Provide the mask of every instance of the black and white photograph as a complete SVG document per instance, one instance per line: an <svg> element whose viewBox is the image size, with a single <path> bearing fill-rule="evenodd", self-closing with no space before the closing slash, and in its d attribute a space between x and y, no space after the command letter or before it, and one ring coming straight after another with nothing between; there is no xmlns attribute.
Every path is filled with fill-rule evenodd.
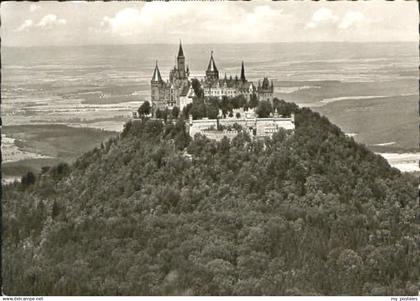
<svg viewBox="0 0 420 301"><path fill-rule="evenodd" d="M304 296L382 296L383 300L416 300L420 297L419 110L419 5L418 1L271 1L9 1L1 3L1 290L3 298L14 296L52 297L69 296L197 296Z"/></svg>

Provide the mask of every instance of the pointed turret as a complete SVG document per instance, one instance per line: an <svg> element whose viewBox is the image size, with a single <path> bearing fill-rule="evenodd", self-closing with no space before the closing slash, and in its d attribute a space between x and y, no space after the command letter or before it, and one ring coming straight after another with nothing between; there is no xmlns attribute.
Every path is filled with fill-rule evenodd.
<svg viewBox="0 0 420 301"><path fill-rule="evenodd" d="M164 88L165 84L162 79L158 66L158 62L156 60L156 64L155 67L151 81L151 104L153 108L155 108L161 104L163 100L164 96Z"/></svg>
<svg viewBox="0 0 420 301"><path fill-rule="evenodd" d="M215 62L213 56L213 51L211 51L211 55L207 70L207 72L218 72L218 70L215 64Z"/></svg>
<svg viewBox="0 0 420 301"><path fill-rule="evenodd" d="M158 67L158 61L156 61L156 63L154 71L152 78L152 82L162 82L162 78Z"/></svg>
<svg viewBox="0 0 420 301"><path fill-rule="evenodd" d="M184 57L183 48L182 47L182 43L180 39L180 41L179 48L178 57Z"/></svg>
<svg viewBox="0 0 420 301"><path fill-rule="evenodd" d="M246 80L245 75L244 62L242 61L241 69L241 73L240 78L242 82L245 82Z"/></svg>
<svg viewBox="0 0 420 301"><path fill-rule="evenodd" d="M214 60L213 55L213 51L211 51L211 55L210 59L206 73L206 75L207 79L212 81L220 79L219 78L219 73Z"/></svg>
<svg viewBox="0 0 420 301"><path fill-rule="evenodd" d="M269 89L270 87L270 83L267 77L264 77L262 84L262 88L265 89Z"/></svg>

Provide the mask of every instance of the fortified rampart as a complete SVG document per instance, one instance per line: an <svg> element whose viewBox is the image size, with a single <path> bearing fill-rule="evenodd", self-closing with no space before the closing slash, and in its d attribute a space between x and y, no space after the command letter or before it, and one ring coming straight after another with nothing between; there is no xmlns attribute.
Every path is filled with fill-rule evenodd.
<svg viewBox="0 0 420 301"><path fill-rule="evenodd" d="M231 118L209 119L205 119L193 120L191 116L188 124L188 128L190 136L193 137L198 133L202 134L208 137L208 138L218 140L225 136L229 138L233 137L237 134L237 130L225 128L233 128L235 124L241 126L244 130L248 132L253 136L257 138L271 136L281 128L288 130L295 130L294 114L290 117L246 118Z"/></svg>

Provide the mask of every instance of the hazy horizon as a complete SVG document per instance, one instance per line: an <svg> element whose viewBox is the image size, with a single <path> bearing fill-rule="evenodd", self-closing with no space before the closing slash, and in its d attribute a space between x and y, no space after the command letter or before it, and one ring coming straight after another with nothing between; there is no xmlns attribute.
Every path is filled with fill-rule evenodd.
<svg viewBox="0 0 420 301"><path fill-rule="evenodd" d="M418 41L370 41L372 42L364 41L307 41L285 42L256 42L240 43L242 42L220 43L215 42L213 43L185 43L181 40L183 46L189 46L212 45L244 45L273 44L418 44ZM28 48L67 47L84 47L107 46L113 47L128 46L144 46L149 45L153 46L160 45L179 45L179 42L173 42L169 43L137 43L115 44L87 44L73 45L69 44L59 45L40 45L24 46L2 45L2 47L7 48Z"/></svg>

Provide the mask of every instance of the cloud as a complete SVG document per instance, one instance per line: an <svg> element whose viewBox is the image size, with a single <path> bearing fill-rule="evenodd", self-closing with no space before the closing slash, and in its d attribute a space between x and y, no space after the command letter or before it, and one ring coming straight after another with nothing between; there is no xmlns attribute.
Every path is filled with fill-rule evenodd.
<svg viewBox="0 0 420 301"><path fill-rule="evenodd" d="M224 4L226 3L190 2L146 2L141 7L120 9L112 16L104 16L96 27L92 26L87 30L93 33L110 33L117 37L131 37L130 41L174 42L181 37L189 41L196 40L198 35L201 41L215 41L215 34L224 33L217 38L217 42L228 42L236 39L244 41L255 39L262 41L270 40L272 35L276 35L281 27L279 23L289 21L290 15L284 14L282 8L263 3L259 5L238 5L234 3Z"/></svg>
<svg viewBox="0 0 420 301"><path fill-rule="evenodd" d="M310 22L307 23L305 27L308 28L313 28L317 27L321 25L326 25L335 24L339 19L339 17L333 14L332 10L327 8L321 8L314 12L310 21Z"/></svg>
<svg viewBox="0 0 420 301"><path fill-rule="evenodd" d="M254 10L249 13L246 14L245 17L237 21L240 23L240 27L248 27L248 28L264 24L264 20L270 20L273 18L279 18L283 11L282 9L271 9L273 8L267 5L262 5L254 8Z"/></svg>
<svg viewBox="0 0 420 301"><path fill-rule="evenodd" d="M33 21L30 19L28 19L24 21L19 27L14 30L17 32L19 32L27 30L31 27L33 26Z"/></svg>
<svg viewBox="0 0 420 301"><path fill-rule="evenodd" d="M368 23L368 21L364 14L358 11L347 11L344 15L340 16L334 14L331 9L325 8L321 8L313 13L310 21L306 24L305 28L309 28L313 29L322 26L324 30L328 26L332 28L344 29L344 30L354 26L359 26L364 23Z"/></svg>
<svg viewBox="0 0 420 301"><path fill-rule="evenodd" d="M101 28L108 32L118 33L121 35L132 35L136 29L137 26L141 25L142 21L144 21L139 10L131 8L126 8L117 12L114 17L109 17L105 16L100 23Z"/></svg>
<svg viewBox="0 0 420 301"><path fill-rule="evenodd" d="M20 32L29 30L30 28L34 26L39 27L43 29L51 29L55 26L60 25L64 25L67 23L65 19L59 18L55 15L51 14L49 14L45 16L35 25L33 21L30 19L25 20L19 27L15 29L15 32Z"/></svg>
<svg viewBox="0 0 420 301"><path fill-rule="evenodd" d="M196 43L232 43L318 41L336 41L417 40L418 34L416 29L418 16L413 3L405 2L398 6L391 3L385 4L373 1L363 1L347 2L341 6L331 2L262 1L186 1L116 2L52 2L46 7L40 2L20 2L15 4L11 1L2 3L2 37L16 44L60 44L62 40L67 44L100 44L177 43L180 37L185 44ZM32 3L35 10L30 13ZM43 13L47 8L49 13ZM404 14L404 18L397 17ZM54 40L50 37L55 34Z"/></svg>
<svg viewBox="0 0 420 301"><path fill-rule="evenodd" d="M345 14L340 23L338 26L341 29L347 29L354 25L359 25L368 19L360 12L356 11L350 11Z"/></svg>
<svg viewBox="0 0 420 301"><path fill-rule="evenodd" d="M29 8L30 12L33 12L39 9L40 7L40 6L34 3L32 3Z"/></svg>
<svg viewBox="0 0 420 301"><path fill-rule="evenodd" d="M176 17L178 21L186 18L179 17L187 13L186 10L182 10L180 5L155 2L153 3L146 3L141 9L129 8L120 9L113 17L104 16L100 23L100 27L106 32L110 32L118 34L122 36L130 36L147 30L154 26L154 30L159 30L163 24L168 23ZM178 22L174 22L172 26L176 26ZM170 5L170 9L168 9L168 5Z"/></svg>
<svg viewBox="0 0 420 301"><path fill-rule="evenodd" d="M36 27L37 26L46 29L50 29L58 25L64 25L68 22L65 19L59 18L55 15L53 14L49 14L45 16L37 23Z"/></svg>

